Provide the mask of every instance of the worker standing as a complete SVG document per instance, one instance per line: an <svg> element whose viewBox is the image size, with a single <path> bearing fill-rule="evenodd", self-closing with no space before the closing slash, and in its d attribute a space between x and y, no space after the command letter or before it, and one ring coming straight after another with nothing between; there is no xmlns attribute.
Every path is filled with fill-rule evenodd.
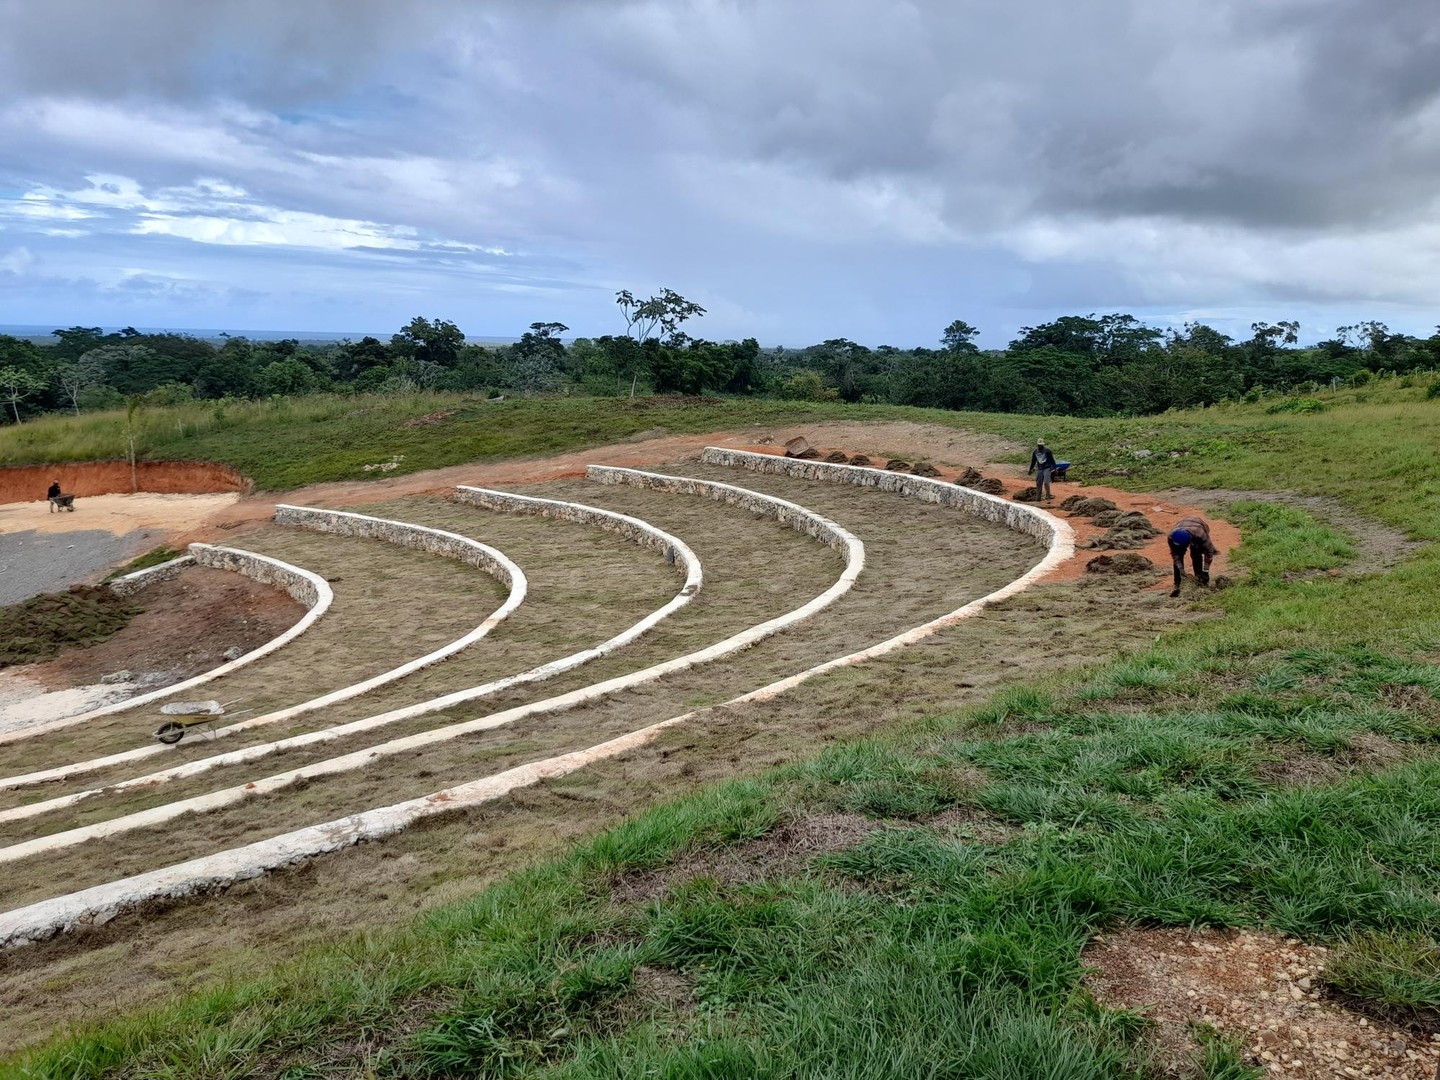
<svg viewBox="0 0 1440 1080"><path fill-rule="evenodd" d="M1211 538L1208 523L1201 517L1192 515L1181 519L1168 536L1168 547L1172 557L1174 587L1170 597L1178 597L1184 574L1184 563L1187 550L1190 555L1195 575L1202 586L1208 586L1210 565L1218 551Z"/></svg>
<svg viewBox="0 0 1440 1080"><path fill-rule="evenodd" d="M1043 440L1038 440L1026 474L1035 474L1036 501L1048 501L1052 500L1051 487L1051 477L1056 468L1056 459Z"/></svg>

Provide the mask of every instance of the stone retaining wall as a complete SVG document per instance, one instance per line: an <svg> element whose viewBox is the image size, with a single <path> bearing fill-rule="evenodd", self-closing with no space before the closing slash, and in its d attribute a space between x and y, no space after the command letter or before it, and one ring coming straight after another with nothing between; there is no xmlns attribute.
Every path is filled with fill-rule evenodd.
<svg viewBox="0 0 1440 1080"><path fill-rule="evenodd" d="M294 599L309 609L314 609L321 597L323 591L333 599L327 583L318 575L272 558L247 551L197 543L189 545L190 555L198 565L239 573L257 582L282 589Z"/></svg>
<svg viewBox="0 0 1440 1080"><path fill-rule="evenodd" d="M184 568L194 564L195 560L192 555L182 555L163 563L122 576L109 583L111 591L123 597L131 596L155 583L177 578Z"/></svg>
<svg viewBox="0 0 1440 1080"><path fill-rule="evenodd" d="M582 524L614 532L646 549L660 551L670 563L687 577L681 595L688 595L700 589L702 576L699 560L689 546L670 534L640 519L631 516L578 503L532 497L514 493L461 485L457 487L455 497L459 502L501 512L540 516Z"/></svg>
<svg viewBox="0 0 1440 1080"><path fill-rule="evenodd" d="M922 501L959 508L975 516L1036 537L1048 544L1055 533L1054 522L1058 520L1038 509L944 481L867 467L836 464L707 446L700 459L706 463L801 479L843 483L893 492Z"/></svg>
<svg viewBox="0 0 1440 1080"><path fill-rule="evenodd" d="M473 566L502 582L512 593L526 580L517 565L496 549L455 533L419 525L347 512L277 504L274 517L276 523L331 534L382 540L400 546L458 560Z"/></svg>
<svg viewBox="0 0 1440 1080"><path fill-rule="evenodd" d="M257 581L278 586L310 610L282 634L238 658L179 683L120 701L80 714L0 736L2 743L88 722L99 717L123 711L181 693L226 675L279 649L304 633L328 610L334 599L332 590L324 578L308 570L256 553L197 543L189 545L189 557L197 564L238 572Z"/></svg>
<svg viewBox="0 0 1440 1080"><path fill-rule="evenodd" d="M714 481L652 473L617 467L592 465L587 468L587 478L603 484L631 486L649 490L705 497L776 519L781 523L823 542L844 554L848 564L854 556L855 537L824 517L792 502L746 489Z"/></svg>
<svg viewBox="0 0 1440 1080"><path fill-rule="evenodd" d="M660 490L706 495L776 518L783 513L789 525L829 542L832 537L844 547L846 568L828 589L801 606L693 652L549 698L477 718L424 731L241 784L0 848L0 864L36 856L45 852L179 819L187 814L209 812L291 786L298 782L368 767L381 758L408 753L540 715L560 712L738 652L822 610L850 589L866 563L863 543L837 523L792 502L719 483L619 469L606 469L608 483L637 483ZM188 764L169 772L171 778L206 769L222 761L229 764L252 760L279 751L336 739L392 722L400 716L395 713L368 718Z"/></svg>

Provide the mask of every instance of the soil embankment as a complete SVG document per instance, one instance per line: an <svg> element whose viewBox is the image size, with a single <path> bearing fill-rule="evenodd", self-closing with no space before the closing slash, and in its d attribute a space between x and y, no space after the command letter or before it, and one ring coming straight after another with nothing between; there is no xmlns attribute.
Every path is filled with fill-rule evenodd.
<svg viewBox="0 0 1440 1080"><path fill-rule="evenodd" d="M133 477L130 463L123 460L0 467L0 503L44 501L47 488L52 481L58 480L64 493L85 497L112 494L129 494L137 491L158 494L201 494L248 491L252 485L246 477L228 466L204 462L136 462Z"/></svg>

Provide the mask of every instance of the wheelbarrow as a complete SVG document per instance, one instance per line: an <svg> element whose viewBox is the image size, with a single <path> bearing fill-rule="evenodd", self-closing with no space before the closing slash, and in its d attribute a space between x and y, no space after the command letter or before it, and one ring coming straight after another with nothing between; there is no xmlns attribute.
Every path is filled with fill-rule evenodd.
<svg viewBox="0 0 1440 1080"><path fill-rule="evenodd" d="M1054 469L1052 470L1051 479L1054 481L1064 482L1068 479L1067 473L1072 464L1070 461L1056 461Z"/></svg>
<svg viewBox="0 0 1440 1080"><path fill-rule="evenodd" d="M153 737L162 744L173 745L180 742L183 737L193 729L212 729L218 717L225 715L225 706L217 701L204 701L178 702L167 704L160 709L161 713L173 718L161 724L153 733Z"/></svg>
<svg viewBox="0 0 1440 1080"><path fill-rule="evenodd" d="M50 508L50 512L63 511L74 512L74 501L76 497L73 493L71 494L61 494L49 498Z"/></svg>

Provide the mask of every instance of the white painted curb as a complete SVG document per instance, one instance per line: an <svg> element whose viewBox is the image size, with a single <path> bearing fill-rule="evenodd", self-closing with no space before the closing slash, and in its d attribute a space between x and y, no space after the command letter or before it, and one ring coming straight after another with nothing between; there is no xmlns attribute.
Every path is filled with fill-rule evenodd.
<svg viewBox="0 0 1440 1080"><path fill-rule="evenodd" d="M603 756L612 756L650 743L665 725L661 724L616 738L598 747L528 764L445 791L284 834L247 845L20 908L0 915L0 950L40 941L82 925L102 925L126 909L148 901L189 896L230 885L329 852L396 833L424 818L499 798L513 790L574 771Z"/></svg>
<svg viewBox="0 0 1440 1080"><path fill-rule="evenodd" d="M126 908L154 899L183 897L244 880L365 839L385 835L433 813L465 809L513 790L646 745L665 729L684 723L707 710L695 710L583 750L542 760L408 802L302 830L172 867L56 898L0 915L0 949L44 939L84 923L104 923ZM766 700L829 670L862 662L914 643L966 618L974 617L989 605L1021 592L1074 555L1074 534L1068 524L1043 510L992 500L1004 507L1025 511L1033 529L1049 533L1046 557L1018 579L945 615L871 647L826 662L713 707L722 709L751 701ZM817 474L813 477L849 482L842 473ZM905 486L893 488L905 494L925 488ZM745 466L750 463L737 458L726 463ZM939 483L926 478L908 477L912 481ZM1008 516L989 519L1010 522ZM747 455L768 460L770 455Z"/></svg>
<svg viewBox="0 0 1440 1080"><path fill-rule="evenodd" d="M347 728L344 734L410 719L483 698L524 683L545 680L623 648L688 603L703 585L703 569L692 548L676 537L642 520L594 507L472 487L458 487L458 501L504 512L548 516L609 529L645 547L665 552L687 577L678 596L619 634L595 646L526 671L357 721L363 728ZM93 789L0 812L0 822L25 818L71 805L105 792L160 783L265 755L236 751L246 756L217 755L123 782L104 789ZM96 759L0 779L0 790L59 780L166 753L171 747L150 745ZM219 739L280 721L297 714L290 708L216 729L208 737ZM254 748L269 753L287 747L277 742Z"/></svg>
<svg viewBox="0 0 1440 1080"><path fill-rule="evenodd" d="M301 619L283 633L241 657L182 682L86 712L15 732L0 733L0 745L83 723L181 693L221 677L250 664L286 645L307 631L330 607L334 598L330 586L320 575L267 556L241 550L196 543L188 546L189 554L197 564L238 572L264 584L277 584L309 609Z"/></svg>
<svg viewBox="0 0 1440 1080"><path fill-rule="evenodd" d="M842 547L847 565L835 583L806 604L698 651L563 694L468 721L432 729L242 784L0 848L0 864L170 821L187 814L212 811L313 778L360 769L382 757L406 753L538 715L557 712L694 667L748 647L823 610L850 589L864 566L864 547L858 538L834 522L791 502L717 482L594 466L603 482L620 483L698 494L769 514L793 528ZM171 779L225 764L241 763L283 750L334 740L394 721L394 714L385 714L196 762L162 774Z"/></svg>
<svg viewBox="0 0 1440 1080"><path fill-rule="evenodd" d="M211 731L210 738L219 738L249 727L276 723L356 697L419 671L475 644L523 603L528 587L526 576L516 564L497 549L458 534L422 526L340 511L277 504L274 519L277 523L318 532L375 539L460 560L500 580L508 589L507 601L473 630L436 650L368 679L245 722ZM1 779L0 790L55 780L172 751L170 746L153 744L105 757ZM120 592L127 596L155 580L175 575L185 557L121 578L116 584L132 582ZM80 717L67 718L52 725L27 729L31 735L139 705L155 699L147 695L119 702ZM262 654L258 651L204 675L202 680L216 677ZM30 815L12 811L0 811L0 822ZM175 693L177 686L165 689L165 694ZM76 793L76 799L88 796L90 792ZM193 680L181 686L197 685Z"/></svg>

